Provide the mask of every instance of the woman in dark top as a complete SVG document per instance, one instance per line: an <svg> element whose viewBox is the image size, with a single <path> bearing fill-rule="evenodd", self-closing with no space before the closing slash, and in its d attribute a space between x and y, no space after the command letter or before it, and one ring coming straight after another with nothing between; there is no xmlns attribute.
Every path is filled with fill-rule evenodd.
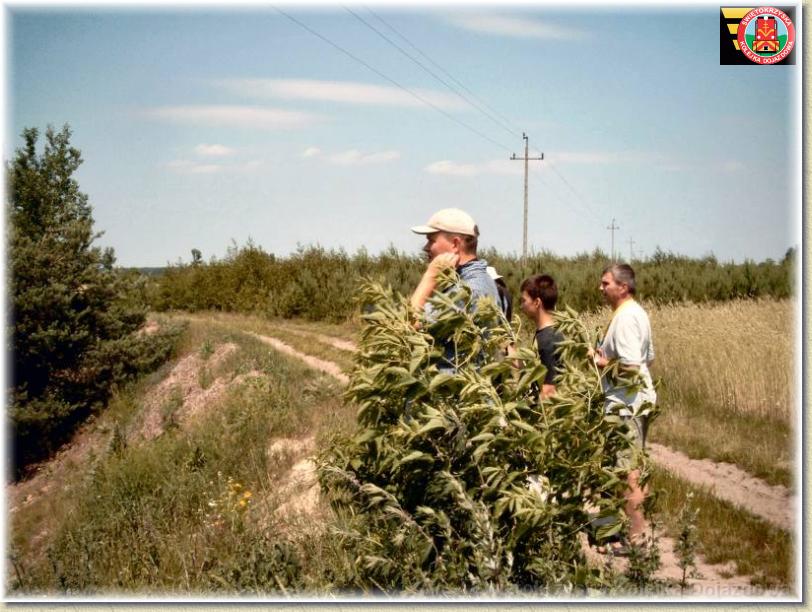
<svg viewBox="0 0 812 612"><path fill-rule="evenodd" d="M541 398L547 398L555 392L555 378L561 371L560 361L557 349L559 344L563 339L562 333L555 328L552 313L555 308L558 296L557 287L553 278L548 275L535 275L524 280L521 286L521 310L536 326L536 341L541 361L547 370L541 391Z"/></svg>

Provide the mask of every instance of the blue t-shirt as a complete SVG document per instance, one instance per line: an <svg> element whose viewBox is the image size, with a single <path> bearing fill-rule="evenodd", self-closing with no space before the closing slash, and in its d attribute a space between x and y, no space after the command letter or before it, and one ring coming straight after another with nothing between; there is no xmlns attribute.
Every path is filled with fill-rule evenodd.
<svg viewBox="0 0 812 612"><path fill-rule="evenodd" d="M455 268L460 277L460 282L465 284L471 291L470 309L475 309L478 300L482 297L490 297L496 305L500 305L500 298L495 281L487 273L487 261L476 259ZM444 342L444 355L447 363L439 366L440 370L454 370L455 346L450 342ZM435 307L428 301L424 306L424 313L427 320L432 323L435 318ZM445 292L453 292L457 288L452 285Z"/></svg>

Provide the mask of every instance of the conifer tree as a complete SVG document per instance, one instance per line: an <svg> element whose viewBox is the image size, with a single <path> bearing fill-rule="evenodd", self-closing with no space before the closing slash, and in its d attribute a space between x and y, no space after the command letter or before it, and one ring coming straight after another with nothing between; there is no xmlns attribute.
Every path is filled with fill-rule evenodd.
<svg viewBox="0 0 812 612"><path fill-rule="evenodd" d="M23 144L7 167L8 270L10 315L7 338L12 359L10 399L10 417L17 467L50 452L93 408L106 400L113 384L154 357L143 342L129 336L145 322L145 307L135 299L135 286L114 269L114 251L92 245L101 234L94 233L91 205L73 175L82 162L80 151L70 145L71 130L66 124L59 133L48 127L42 152L38 152L39 131L34 127L22 131Z"/></svg>

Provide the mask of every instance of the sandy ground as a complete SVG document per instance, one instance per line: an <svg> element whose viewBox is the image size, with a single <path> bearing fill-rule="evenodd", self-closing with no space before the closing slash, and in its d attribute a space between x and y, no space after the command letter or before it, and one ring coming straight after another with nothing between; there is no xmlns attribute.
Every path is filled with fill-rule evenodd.
<svg viewBox="0 0 812 612"><path fill-rule="evenodd" d="M646 445L652 459L677 476L694 484L708 487L714 495L746 510L783 529L792 531L798 510L796 499L786 487L779 485L771 485L750 475L733 464L727 463L717 463L707 459L692 459L683 453L659 444L650 443Z"/></svg>
<svg viewBox="0 0 812 612"><path fill-rule="evenodd" d="M294 514L310 516L317 512L319 499L319 491L316 473L316 465L309 456L315 451L315 439L310 436L302 439L285 438L275 440L268 449L268 456L272 461L282 456L292 456L297 459L293 465L279 483L279 488L275 493L278 498L286 500L275 509L275 514L286 517Z"/></svg>
<svg viewBox="0 0 812 612"><path fill-rule="evenodd" d="M180 402L171 416L178 423L193 418L207 406L212 405L224 395L229 383L221 378L214 379L205 389L200 383L200 374L205 367L212 371L227 357L237 351L237 346L232 343L219 345L206 360L198 353L191 353L178 362L165 379L146 395L143 417L138 428L128 434L128 441L153 439L162 433L167 425L166 406L172 402Z"/></svg>
<svg viewBox="0 0 812 612"><path fill-rule="evenodd" d="M332 346L337 349L349 352L357 352L357 345L352 342L318 333L301 330L285 327L284 330L286 331L302 337L309 337L325 344Z"/></svg>

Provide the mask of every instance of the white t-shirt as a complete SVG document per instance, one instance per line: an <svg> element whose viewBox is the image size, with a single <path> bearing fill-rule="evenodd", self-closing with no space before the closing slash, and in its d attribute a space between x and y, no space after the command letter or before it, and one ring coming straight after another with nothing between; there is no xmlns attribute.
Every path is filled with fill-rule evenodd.
<svg viewBox="0 0 812 612"><path fill-rule="evenodd" d="M606 398L606 412L613 412L612 405L620 404L626 407L619 410L619 415L630 416L646 402L656 403L656 396L648 366L654 360L654 349L649 318L643 308L635 300L629 300L621 305L614 314L601 346L604 356L610 360L618 360L621 364L637 367L642 378L643 388L636 392L615 384L606 377L602 379L603 388Z"/></svg>

